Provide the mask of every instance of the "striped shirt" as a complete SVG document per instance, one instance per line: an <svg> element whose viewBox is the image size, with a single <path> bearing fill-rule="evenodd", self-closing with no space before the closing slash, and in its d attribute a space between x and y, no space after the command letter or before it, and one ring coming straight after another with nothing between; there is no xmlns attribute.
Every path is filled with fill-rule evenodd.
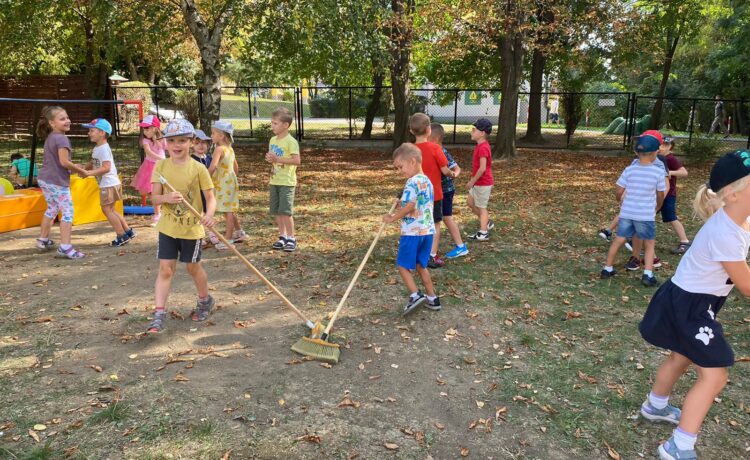
<svg viewBox="0 0 750 460"><path fill-rule="evenodd" d="M666 191L664 167L655 163L645 164L638 162L626 167L617 182L618 186L625 188L625 193L620 212L620 218L642 221L655 221L656 207L656 191Z"/></svg>

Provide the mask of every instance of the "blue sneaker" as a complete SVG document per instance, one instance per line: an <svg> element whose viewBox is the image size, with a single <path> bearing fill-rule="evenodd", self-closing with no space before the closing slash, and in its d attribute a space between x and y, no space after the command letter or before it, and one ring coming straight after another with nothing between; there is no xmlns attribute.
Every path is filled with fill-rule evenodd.
<svg viewBox="0 0 750 460"><path fill-rule="evenodd" d="M468 255L469 251L466 245L467 244L464 244L460 246L456 245L455 248L446 254L446 258L451 259L461 257L467 255Z"/></svg>
<svg viewBox="0 0 750 460"><path fill-rule="evenodd" d="M655 422L663 421L675 424L679 424L681 414L681 410L675 406L669 405L662 409L658 409L651 405L648 399L642 404L640 412L643 417L650 421Z"/></svg>
<svg viewBox="0 0 750 460"><path fill-rule="evenodd" d="M132 239L136 237L137 234L136 234L132 228L129 228L125 233L125 235L129 238L127 239Z"/></svg>
<svg viewBox="0 0 750 460"><path fill-rule="evenodd" d="M661 444L657 450L660 460L697 460L698 458L695 450L682 450L678 449L674 441L674 437L672 435L665 443Z"/></svg>

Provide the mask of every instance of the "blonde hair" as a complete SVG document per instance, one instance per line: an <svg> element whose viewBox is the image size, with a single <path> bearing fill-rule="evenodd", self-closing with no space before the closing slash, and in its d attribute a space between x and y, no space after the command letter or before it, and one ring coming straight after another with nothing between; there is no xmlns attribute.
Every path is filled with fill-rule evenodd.
<svg viewBox="0 0 750 460"><path fill-rule="evenodd" d="M43 118L38 121L36 130L39 137L43 140L47 138L52 131L52 129L49 123L52 120L56 117L58 113L66 111L61 106L45 106L42 110L42 114Z"/></svg>
<svg viewBox="0 0 750 460"><path fill-rule="evenodd" d="M425 135L427 131L430 126L430 117L423 113L414 113L409 119L409 128L412 133L417 136Z"/></svg>
<svg viewBox="0 0 750 460"><path fill-rule="evenodd" d="M438 143L442 143L445 133L444 127L439 123L431 123L430 125L431 133L430 138L435 140Z"/></svg>
<svg viewBox="0 0 750 460"><path fill-rule="evenodd" d="M402 144L397 148L393 151L393 159L396 160L396 159L407 160L414 158L417 162L421 164L422 160L422 156L421 151L415 144L406 142Z"/></svg>
<svg viewBox="0 0 750 460"><path fill-rule="evenodd" d="M713 191L705 184L700 187L693 202L694 214L698 216L704 221L708 220L713 214L725 205L724 198L728 193L739 192L745 189L750 183L750 176L746 176L727 185L717 192Z"/></svg>
<svg viewBox="0 0 750 460"><path fill-rule="evenodd" d="M285 107L279 107L272 112L272 118L275 118L279 120L283 123L287 123L287 124L291 125L293 121L293 116L290 110Z"/></svg>

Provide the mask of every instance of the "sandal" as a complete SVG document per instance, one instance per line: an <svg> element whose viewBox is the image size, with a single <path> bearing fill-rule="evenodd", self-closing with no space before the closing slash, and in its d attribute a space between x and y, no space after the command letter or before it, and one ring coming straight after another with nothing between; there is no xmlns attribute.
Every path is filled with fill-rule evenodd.
<svg viewBox="0 0 750 460"><path fill-rule="evenodd" d="M85 254L77 250L71 246L68 250L63 250L62 247L58 247L57 253L57 257L63 258L74 259L81 259L85 257Z"/></svg>
<svg viewBox="0 0 750 460"><path fill-rule="evenodd" d="M147 328L147 333L158 333L162 332L165 328L164 323L166 319L166 311L162 310L155 313L154 318L151 323L148 329Z"/></svg>
<svg viewBox="0 0 750 460"><path fill-rule="evenodd" d="M204 302L199 299L196 306L196 309L191 312L191 318L193 321L200 322L205 321L210 315L213 308L215 304L215 299L209 295L208 299Z"/></svg>
<svg viewBox="0 0 750 460"><path fill-rule="evenodd" d="M37 238L36 241L36 245L37 249L44 250L49 250L53 248L54 248L54 241L50 239L44 240Z"/></svg>
<svg viewBox="0 0 750 460"><path fill-rule="evenodd" d="M214 248L221 251L230 249L228 248L230 247L222 242L218 242L217 244L214 244ZM231 246L232 241L230 239L229 242Z"/></svg>

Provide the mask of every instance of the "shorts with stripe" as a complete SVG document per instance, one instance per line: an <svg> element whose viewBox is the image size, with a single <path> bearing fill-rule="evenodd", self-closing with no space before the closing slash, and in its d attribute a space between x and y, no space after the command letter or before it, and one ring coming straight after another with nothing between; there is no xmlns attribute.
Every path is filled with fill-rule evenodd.
<svg viewBox="0 0 750 460"><path fill-rule="evenodd" d="M157 258L161 260L178 260L184 263L198 263L201 259L201 240L186 239L174 238L165 234L160 232L158 237Z"/></svg>

